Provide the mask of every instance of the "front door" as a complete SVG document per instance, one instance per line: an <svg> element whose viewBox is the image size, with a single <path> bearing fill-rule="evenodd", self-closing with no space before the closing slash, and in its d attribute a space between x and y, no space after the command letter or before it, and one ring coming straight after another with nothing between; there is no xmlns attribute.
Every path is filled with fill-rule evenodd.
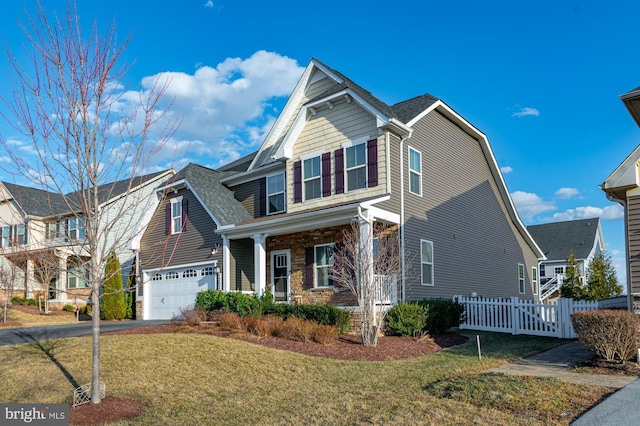
<svg viewBox="0 0 640 426"><path fill-rule="evenodd" d="M289 251L282 251L272 252L271 257L273 291L275 300L285 302L289 301Z"/></svg>

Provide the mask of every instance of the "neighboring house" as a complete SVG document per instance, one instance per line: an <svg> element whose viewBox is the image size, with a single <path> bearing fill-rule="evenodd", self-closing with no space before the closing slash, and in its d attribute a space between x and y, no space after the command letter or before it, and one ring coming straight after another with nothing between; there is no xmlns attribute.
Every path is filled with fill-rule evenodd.
<svg viewBox="0 0 640 426"><path fill-rule="evenodd" d="M626 269L627 275L626 292L628 296L628 309L640 315L640 144L631 153L612 173L600 186L609 200L617 202L623 206L624 212L626 243ZM640 87L639 87L621 96L622 100L635 122L640 126Z"/></svg>
<svg viewBox="0 0 640 426"><path fill-rule="evenodd" d="M80 212L71 210L65 199L75 205L75 193L64 195L54 193L2 181L0 189L0 262L12 262L20 270L20 282L14 289L28 297L38 294L47 297L52 304L61 305L71 303L85 304L90 297L90 290L87 285L87 266L90 256L86 246L86 237L83 217ZM125 211L120 223L111 231L109 245L119 241L117 254L121 264L125 283L134 266L135 250L128 245L135 235L136 225L140 226L141 217L148 209L136 208L137 205L146 205L155 188L173 174L173 171L165 171L103 185L99 194L104 215Z"/></svg>
<svg viewBox="0 0 640 426"><path fill-rule="evenodd" d="M585 219L528 226L527 229L544 253L546 260L540 262L539 268L540 290L540 300L559 297L559 291L563 280L566 276L567 260L572 252L575 256L580 277L582 283L586 283L586 271L592 259L602 253L605 249L603 235L599 218Z"/></svg>
<svg viewBox="0 0 640 426"><path fill-rule="evenodd" d="M167 286L167 274L207 265L220 269L222 290L264 293L268 288L280 302L355 304L349 291L332 283L333 251L342 242L343 231L356 221L364 233L383 223L399 230L403 263L407 266L406 273L396 279L396 291L389 302L450 297L457 294L537 299L537 262L544 257L518 216L485 135L440 100L427 94L389 106L338 72L315 60L311 61L258 151L218 170L202 172L203 183L194 183L190 175L201 168L191 165L158 191L162 202L142 240L140 255L144 286L144 318L166 317L173 308L163 311L159 303L182 307L180 286ZM162 234L163 222L179 221L165 205L177 205L180 196L188 200L188 213L183 230L176 224L170 235ZM196 207L204 211L201 225L195 225L192 211ZM186 292L192 297L195 286L190 284ZM375 242L362 249L373 251Z"/></svg>

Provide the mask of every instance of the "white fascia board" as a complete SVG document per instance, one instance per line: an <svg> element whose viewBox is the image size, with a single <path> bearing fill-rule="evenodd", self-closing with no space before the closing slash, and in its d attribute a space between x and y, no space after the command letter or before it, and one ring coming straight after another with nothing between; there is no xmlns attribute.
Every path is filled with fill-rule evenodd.
<svg viewBox="0 0 640 426"><path fill-rule="evenodd" d="M323 98L316 100L305 105L301 108L283 142L275 155L276 159L293 159L293 146L302 132L308 120L308 109L318 105L324 104L328 101L348 95L366 111L376 119L376 125L380 128L388 124L392 121L388 117L375 108L361 97L350 89L346 89Z"/></svg>
<svg viewBox="0 0 640 426"><path fill-rule="evenodd" d="M640 144L633 151L611 174L601 185L601 189L607 190L624 187L640 186L638 176L637 165L640 158Z"/></svg>
<svg viewBox="0 0 640 426"><path fill-rule="evenodd" d="M274 142L278 139L285 130L287 124L295 112L298 106L304 97L306 89L314 68L318 65L312 60L306 68L287 101L282 111L269 131L255 157L247 169L250 171L256 166L256 161L260 158L263 151L268 147L272 146Z"/></svg>
<svg viewBox="0 0 640 426"><path fill-rule="evenodd" d="M432 105L407 124L410 127L414 125L416 121L432 111L436 110L457 125L464 131L479 142L491 171L496 181L498 187L512 220L524 238L540 260L545 260L546 256L525 227L518 214L507 187L506 183L498 166L497 161L493 153L486 135L480 131L443 102L439 100Z"/></svg>
<svg viewBox="0 0 640 426"><path fill-rule="evenodd" d="M258 168L227 177L219 180L220 182L231 186L237 185L255 180L266 176L274 173L279 170L285 170L285 163L281 162L276 162L274 163L267 164Z"/></svg>
<svg viewBox="0 0 640 426"><path fill-rule="evenodd" d="M191 263L178 265L174 265L163 267L142 270L141 272L148 274L155 273L161 271L170 271L176 269L191 268L196 267L209 266L213 266L217 264L219 260L210 261Z"/></svg>
<svg viewBox="0 0 640 426"><path fill-rule="evenodd" d="M216 225L218 228L221 224L219 221L204 202L202 200L197 192L190 184L187 179L185 180L187 187L192 193L195 196L199 203L205 210L210 217L214 222Z"/></svg>
<svg viewBox="0 0 640 426"><path fill-rule="evenodd" d="M105 206L127 196L152 183L166 178L167 175L175 175L174 169L170 169L159 175L150 180L148 180L135 186L133 186L126 191L102 203L103 206ZM107 186L111 185L116 182L111 182L113 183L106 185L102 186ZM135 177L130 178L135 180Z"/></svg>

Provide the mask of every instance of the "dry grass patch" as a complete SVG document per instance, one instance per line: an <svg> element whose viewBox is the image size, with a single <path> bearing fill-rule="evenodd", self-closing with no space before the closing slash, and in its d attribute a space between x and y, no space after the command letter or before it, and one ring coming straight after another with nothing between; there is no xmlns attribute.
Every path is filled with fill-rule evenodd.
<svg viewBox="0 0 640 426"><path fill-rule="evenodd" d="M307 356L260 346L247 342L207 335L179 334L112 335L102 337L102 375L108 395L139 400L147 404L147 412L117 425L272 424L475 424L483 425L547 424L535 416L526 419L501 406L480 406L455 399L436 396L426 390L431 384L459 376L471 381L479 371L504 363L511 356L526 356L535 348L545 349L557 344L557 339L483 335L483 357L480 361L474 351L475 341L431 355L405 360L372 362L360 361L343 361ZM0 347L0 362L13 368L1 371L0 402L70 402L75 383L84 384L90 381L91 343L87 338L72 338L58 341ZM568 384L556 382L557 392L570 394ZM593 390L587 389L581 398Z"/></svg>

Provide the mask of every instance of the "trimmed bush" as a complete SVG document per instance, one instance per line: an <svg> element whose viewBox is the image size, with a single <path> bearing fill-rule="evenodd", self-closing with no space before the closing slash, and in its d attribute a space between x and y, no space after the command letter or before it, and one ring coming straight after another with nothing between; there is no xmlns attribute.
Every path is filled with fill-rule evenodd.
<svg viewBox="0 0 640 426"><path fill-rule="evenodd" d="M105 279L103 283L102 293L101 314L103 320L121 320L125 318L126 312L124 293L123 289L122 274L119 261L114 250L112 251L107 260L104 273Z"/></svg>
<svg viewBox="0 0 640 426"><path fill-rule="evenodd" d="M70 312L75 312L75 308L71 305L67 304L65 304L62 308L63 311Z"/></svg>
<svg viewBox="0 0 640 426"><path fill-rule="evenodd" d="M407 302L403 302L390 309L385 318L385 334L389 335L406 336L412 336L416 333L420 332L426 327L429 307L428 306Z"/></svg>
<svg viewBox="0 0 640 426"><path fill-rule="evenodd" d="M464 305L449 299L426 299L417 303L428 308L427 312L428 312L426 324L424 330L431 334L439 334L444 332L450 328L459 326L462 321L464 312Z"/></svg>
<svg viewBox="0 0 640 426"><path fill-rule="evenodd" d="M24 305L37 306L39 302L35 299L29 299L16 296L10 299L11 304Z"/></svg>
<svg viewBox="0 0 640 426"><path fill-rule="evenodd" d="M230 331L237 330L243 330L244 326L242 320L238 314L229 312L223 312L219 317L219 326L224 330Z"/></svg>
<svg viewBox="0 0 640 426"><path fill-rule="evenodd" d="M576 312L571 315L572 324L577 335L579 342L592 351L599 357L611 362L616 361L624 363L633 358L637 349L639 327L638 316L626 310L592 310Z"/></svg>
<svg viewBox="0 0 640 426"><path fill-rule="evenodd" d="M350 331L351 317L349 312L329 304L318 305L314 304L300 304L292 305L275 303L270 292L266 292L264 296L260 298L253 294L249 295L237 292L231 292L227 293L219 290L208 290L198 293L196 300L196 306L207 311L224 309L229 312L237 313L241 317L253 317L258 318L264 315L271 315L285 319L293 317L315 322L319 324L338 327L339 331L343 333Z"/></svg>
<svg viewBox="0 0 640 426"><path fill-rule="evenodd" d="M328 325L316 324L313 328L311 337L314 342L322 344L329 344L334 342L338 339L339 331L337 327Z"/></svg>

